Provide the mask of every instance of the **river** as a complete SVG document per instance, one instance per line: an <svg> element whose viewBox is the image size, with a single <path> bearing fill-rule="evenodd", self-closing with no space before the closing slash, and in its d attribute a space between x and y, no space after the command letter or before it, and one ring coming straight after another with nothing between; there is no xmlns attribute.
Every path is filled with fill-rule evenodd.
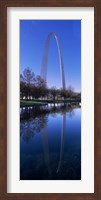
<svg viewBox="0 0 101 200"><path fill-rule="evenodd" d="M20 180L81 180L81 107L79 104L75 104L70 104L49 104L45 106L40 106L26 107L20 108Z"/></svg>

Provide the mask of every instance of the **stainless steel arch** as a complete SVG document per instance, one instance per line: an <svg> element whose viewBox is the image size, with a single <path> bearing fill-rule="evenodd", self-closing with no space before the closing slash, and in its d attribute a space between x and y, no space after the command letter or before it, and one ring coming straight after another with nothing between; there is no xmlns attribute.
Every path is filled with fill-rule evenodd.
<svg viewBox="0 0 101 200"><path fill-rule="evenodd" d="M46 82L47 80L47 73L48 59L48 52L50 39L52 35L53 35L55 39L57 44L59 57L60 65L60 72L61 76L62 88L65 89L65 83L64 68L62 56L61 50L57 34L54 32L50 32L48 36L47 37L45 44L44 52L42 60L41 72L41 76Z"/></svg>

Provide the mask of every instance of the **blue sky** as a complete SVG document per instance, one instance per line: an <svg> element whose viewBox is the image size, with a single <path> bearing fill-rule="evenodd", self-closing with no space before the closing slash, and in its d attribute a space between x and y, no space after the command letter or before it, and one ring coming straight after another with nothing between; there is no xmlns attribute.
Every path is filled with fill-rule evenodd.
<svg viewBox="0 0 101 200"><path fill-rule="evenodd" d="M41 71L41 64L44 50L45 42L47 37L50 32L56 32L57 35L60 43L62 54L64 66L65 77L66 87L70 86L71 85L74 89L75 92L81 92L81 21L79 20L20 20L20 72L22 73L24 69L24 68L28 67L31 68L35 75L40 75ZM57 86L55 87L60 88L62 87L61 83L60 70L58 51L56 43L55 38L52 36L50 41L48 59L48 60L47 83L48 87Z"/></svg>

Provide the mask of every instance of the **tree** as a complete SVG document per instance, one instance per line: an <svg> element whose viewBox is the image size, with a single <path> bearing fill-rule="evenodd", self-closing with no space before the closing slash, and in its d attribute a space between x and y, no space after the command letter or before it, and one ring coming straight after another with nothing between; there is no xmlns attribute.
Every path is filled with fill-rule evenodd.
<svg viewBox="0 0 101 200"><path fill-rule="evenodd" d="M35 80L35 75L33 71L32 73L32 70L28 67L24 69L23 74L20 75L20 80L24 82L26 84L26 88L27 92L26 90L27 94L27 100L30 99L30 90L31 84L34 84Z"/></svg>
<svg viewBox="0 0 101 200"><path fill-rule="evenodd" d="M40 97L45 97L47 93L47 91L46 82L41 78L42 77L38 75L38 77L37 75L35 81L35 85L37 92L37 98Z"/></svg>
<svg viewBox="0 0 101 200"><path fill-rule="evenodd" d="M23 74L22 76L25 82L30 85L32 83L35 81L35 75L33 71L32 73L32 69L31 69L28 67L24 69Z"/></svg>
<svg viewBox="0 0 101 200"><path fill-rule="evenodd" d="M68 90L64 89L61 89L60 92L61 97L65 98L63 99L65 100L68 95Z"/></svg>
<svg viewBox="0 0 101 200"><path fill-rule="evenodd" d="M68 95L71 100L72 95L74 91L74 90L71 85L70 87L69 85L68 90Z"/></svg>
<svg viewBox="0 0 101 200"><path fill-rule="evenodd" d="M20 98L23 99L24 97L27 98L27 87L25 83L24 82L20 82Z"/></svg>
<svg viewBox="0 0 101 200"><path fill-rule="evenodd" d="M50 93L53 97L53 99L54 101L57 94L57 90L56 87L52 87L50 90Z"/></svg>

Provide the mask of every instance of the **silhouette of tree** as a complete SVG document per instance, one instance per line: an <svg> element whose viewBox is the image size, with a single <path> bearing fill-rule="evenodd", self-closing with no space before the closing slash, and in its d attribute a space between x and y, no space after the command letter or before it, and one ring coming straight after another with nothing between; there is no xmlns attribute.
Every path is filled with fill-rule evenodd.
<svg viewBox="0 0 101 200"><path fill-rule="evenodd" d="M52 97L53 101L60 99L58 98L60 97L64 98L64 100L68 98L77 100L81 100L81 93L74 93L74 89L70 86L66 89L57 89L57 88L53 86L52 88L47 88L47 85L45 81L39 75L35 76L34 72L28 67L27 68L26 67L21 75L20 73L20 97L22 100L25 96L25 99L30 100L31 98L36 99L40 99L38 98L44 99L42 98L47 99L51 97Z"/></svg>
<svg viewBox="0 0 101 200"><path fill-rule="evenodd" d="M65 98L64 99L65 101L66 97L68 97L68 90L64 89L61 89L60 92L61 97Z"/></svg>
<svg viewBox="0 0 101 200"><path fill-rule="evenodd" d="M52 87L51 89L50 87L50 94L52 95L53 99L54 101L55 99L55 98L57 95L57 91L56 87Z"/></svg>
<svg viewBox="0 0 101 200"><path fill-rule="evenodd" d="M27 98L27 86L24 82L20 82L20 98L23 99L24 97Z"/></svg>
<svg viewBox="0 0 101 200"><path fill-rule="evenodd" d="M27 99L27 100L30 99L30 92L31 84L34 84L35 80L35 75L33 71L32 73L32 70L28 67L24 69L23 74L20 75L20 80L21 80L25 83L26 87Z"/></svg>
<svg viewBox="0 0 101 200"><path fill-rule="evenodd" d="M70 87L69 85L68 90L68 96L71 100L72 95L74 91L74 90L71 85Z"/></svg>
<svg viewBox="0 0 101 200"><path fill-rule="evenodd" d="M40 97L45 97L47 93L47 91L46 82L41 78L42 77L38 75L37 77L36 75L35 86L37 89L37 96Z"/></svg>

